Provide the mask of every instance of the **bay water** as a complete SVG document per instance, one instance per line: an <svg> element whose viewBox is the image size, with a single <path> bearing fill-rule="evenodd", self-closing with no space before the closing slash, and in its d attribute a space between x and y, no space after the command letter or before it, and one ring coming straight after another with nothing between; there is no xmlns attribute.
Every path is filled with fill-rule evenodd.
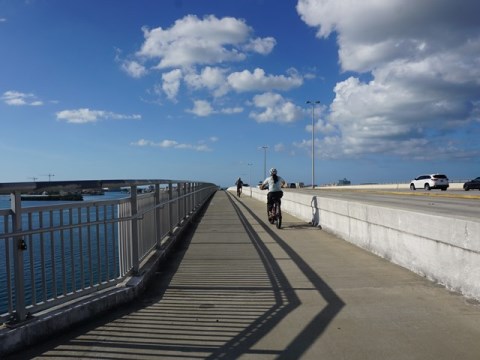
<svg viewBox="0 0 480 360"><path fill-rule="evenodd" d="M45 241L39 242L40 236L36 235L29 238L28 245L32 247L32 253L25 252L24 260L25 286L26 301L28 305L34 296L37 300L51 297L55 287L47 283L47 294L43 294L41 289L45 279L51 278L53 269L52 262L57 268L56 279L57 295L90 285L91 280L89 270L91 269L96 280L101 282L115 277L118 270L114 268L117 252L117 231L98 231L93 235L94 240L89 244L80 240L79 236L86 236L77 228L71 232L65 231L63 244L56 236L45 235ZM0 315L8 311L8 305L6 249L5 239L0 239ZM127 197L128 194L117 192L106 192L105 195L84 195L84 200L79 206L85 207L87 202L98 202L104 200L113 200ZM45 206L72 203L67 201L22 201L22 208L34 206ZM113 209L100 207L98 215L100 220L116 217L116 205ZM10 195L0 195L0 209L10 209ZM45 219L46 223L51 221L56 227L60 222L60 218L64 214L55 211L52 219ZM66 288L62 287L61 267L67 267L64 269L67 281ZM79 215L82 223L96 219L86 219L87 214L82 211ZM4 218L0 216L0 232L4 230ZM73 259L73 262L66 261L62 263L62 255L68 259ZM44 255L41 256L40 243L43 244ZM13 274L13 258L11 257L10 268ZM72 284L72 271L74 271L75 284ZM36 288L35 294L32 294L32 285ZM80 268L84 268L84 274L80 273ZM78 262L83 258L83 266ZM46 271L42 276L42 266ZM10 245L10 255L13 253ZM116 227L114 223L109 226ZM48 264L42 265L42 261ZM12 276L10 281L14 281Z"/></svg>

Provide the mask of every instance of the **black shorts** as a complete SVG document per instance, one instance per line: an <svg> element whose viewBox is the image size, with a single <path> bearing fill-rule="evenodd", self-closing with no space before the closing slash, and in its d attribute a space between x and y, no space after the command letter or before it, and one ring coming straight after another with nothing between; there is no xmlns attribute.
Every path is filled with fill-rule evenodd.
<svg viewBox="0 0 480 360"><path fill-rule="evenodd" d="M267 204L269 205L273 205L274 202L278 200L280 202L281 202L280 200L283 196L283 191L276 191L274 192L269 192L267 195Z"/></svg>

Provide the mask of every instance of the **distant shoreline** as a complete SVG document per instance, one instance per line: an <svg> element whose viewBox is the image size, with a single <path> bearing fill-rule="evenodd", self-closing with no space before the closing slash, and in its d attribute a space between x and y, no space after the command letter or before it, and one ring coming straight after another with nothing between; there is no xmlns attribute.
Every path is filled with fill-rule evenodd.
<svg viewBox="0 0 480 360"><path fill-rule="evenodd" d="M70 194L62 195L58 194L55 194L51 195L21 195L21 200L24 201L83 201L83 196L80 194Z"/></svg>

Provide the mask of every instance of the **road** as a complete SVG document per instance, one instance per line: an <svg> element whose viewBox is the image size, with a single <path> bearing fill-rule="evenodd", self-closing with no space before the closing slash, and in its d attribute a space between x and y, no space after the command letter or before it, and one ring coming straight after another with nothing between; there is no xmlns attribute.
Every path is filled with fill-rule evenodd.
<svg viewBox="0 0 480 360"><path fill-rule="evenodd" d="M419 190L415 191L405 190L357 190L335 189L317 189L313 190L304 188L302 189L286 189L286 191L292 191L312 194L313 191L320 196L360 202L388 207L415 211L477 221L480 221L480 191L473 191L468 192L457 190L448 190L445 192L435 190L429 191Z"/></svg>

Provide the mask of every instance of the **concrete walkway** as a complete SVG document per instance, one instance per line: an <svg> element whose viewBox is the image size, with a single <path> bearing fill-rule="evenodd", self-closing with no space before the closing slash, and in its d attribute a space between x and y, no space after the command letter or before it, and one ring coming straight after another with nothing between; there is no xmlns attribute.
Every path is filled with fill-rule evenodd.
<svg viewBox="0 0 480 360"><path fill-rule="evenodd" d="M224 192L217 192L193 234L166 267L160 270L149 290L136 304L120 309L49 342L20 354L12 355L10 359L298 359L409 359L434 360L445 359L480 360L480 305L445 289L316 228L314 228L284 213L284 228L279 230L267 222L265 204L245 197L239 199Z"/></svg>

